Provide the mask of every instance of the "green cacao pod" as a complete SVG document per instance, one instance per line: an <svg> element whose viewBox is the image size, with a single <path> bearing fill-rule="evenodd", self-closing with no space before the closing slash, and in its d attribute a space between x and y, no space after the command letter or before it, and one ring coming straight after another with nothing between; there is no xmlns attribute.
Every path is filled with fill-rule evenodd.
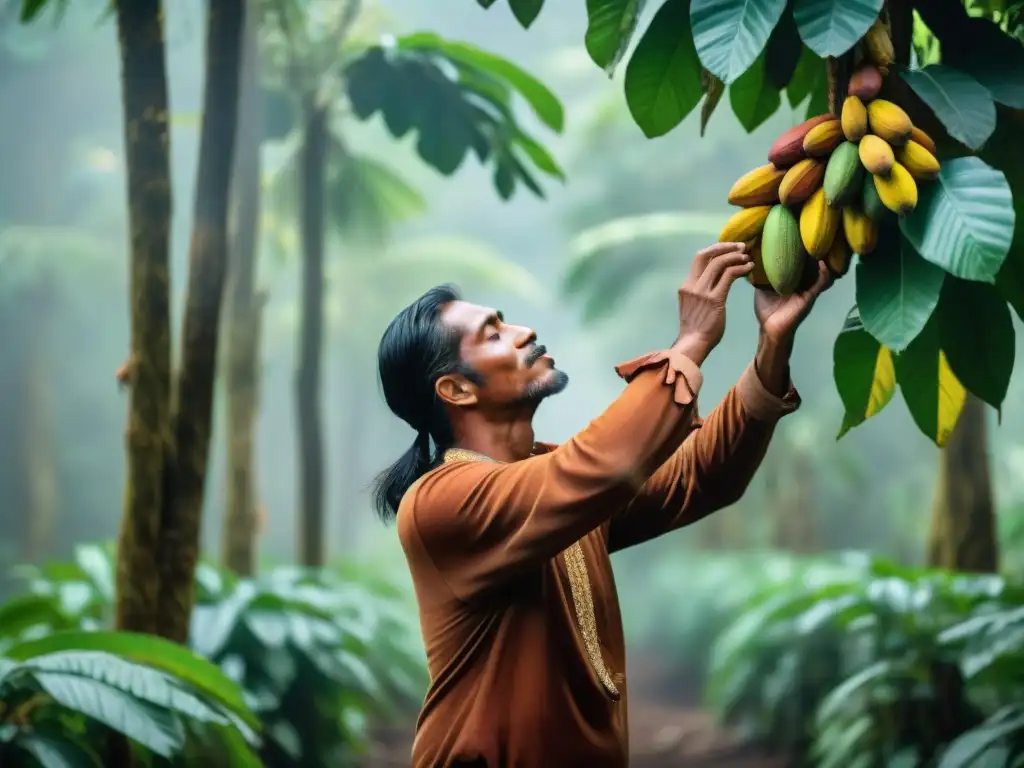
<svg viewBox="0 0 1024 768"><path fill-rule="evenodd" d="M771 286L781 295L793 294L797 289L803 274L807 257L802 244L799 225L795 216L782 204L774 206L768 215L763 229L761 241L761 253L764 272Z"/></svg>
<svg viewBox="0 0 1024 768"><path fill-rule="evenodd" d="M823 184L826 201L830 206L842 206L860 193L863 182L864 171L860 161L857 144L847 141L842 143L834 150L827 163Z"/></svg>

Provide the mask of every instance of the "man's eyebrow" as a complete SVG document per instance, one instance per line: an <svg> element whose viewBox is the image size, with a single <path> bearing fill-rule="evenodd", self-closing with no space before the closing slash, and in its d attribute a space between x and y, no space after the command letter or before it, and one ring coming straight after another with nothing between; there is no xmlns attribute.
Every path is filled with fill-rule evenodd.
<svg viewBox="0 0 1024 768"><path fill-rule="evenodd" d="M477 329L478 334L482 332L487 327L504 321L504 314L500 311L496 311L489 314L482 320Z"/></svg>

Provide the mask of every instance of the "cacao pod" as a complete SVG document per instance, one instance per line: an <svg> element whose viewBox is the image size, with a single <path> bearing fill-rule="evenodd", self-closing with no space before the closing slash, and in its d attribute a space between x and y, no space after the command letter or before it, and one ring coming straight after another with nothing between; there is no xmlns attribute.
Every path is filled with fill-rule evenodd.
<svg viewBox="0 0 1024 768"><path fill-rule="evenodd" d="M863 178L863 171L858 154L858 146L851 142L844 142L837 147L828 160L822 186L825 200L829 206L841 206L856 196L860 192Z"/></svg>
<svg viewBox="0 0 1024 768"><path fill-rule="evenodd" d="M778 168L788 168L804 158L803 141L809 130L822 123L835 118L829 114L823 114L808 119L781 134L772 146L768 155L768 160Z"/></svg>
<svg viewBox="0 0 1024 768"><path fill-rule="evenodd" d="M824 189L819 187L803 205L800 212L799 225L799 230L802 243L807 252L817 258L823 258L831 247L841 221L841 210L828 205Z"/></svg>
<svg viewBox="0 0 1024 768"><path fill-rule="evenodd" d="M841 120L833 117L829 120L821 123L811 128L804 137L803 148L805 154L812 157L821 157L829 155L844 139Z"/></svg>
<svg viewBox="0 0 1024 768"><path fill-rule="evenodd" d="M889 31L881 19L876 19L865 35L864 42L868 57L882 74L886 74L889 66L895 62L895 52Z"/></svg>
<svg viewBox="0 0 1024 768"><path fill-rule="evenodd" d="M781 295L793 294L799 284L806 260L806 255L801 244L800 228L794 215L782 204L773 207L766 220L762 235L761 246L762 261L766 277L773 288Z"/></svg>
<svg viewBox="0 0 1024 768"><path fill-rule="evenodd" d="M852 207L847 207L842 210L843 233L846 240L852 250L862 257L866 254L870 253L877 247L878 231L877 224L873 221L862 210Z"/></svg>
<svg viewBox="0 0 1024 768"><path fill-rule="evenodd" d="M762 250L761 242L759 242L747 251L750 255L754 266L752 271L746 274L746 279L757 288L773 290L764 269Z"/></svg>
<svg viewBox="0 0 1024 768"><path fill-rule="evenodd" d="M912 133L913 125L907 113L897 105L890 101L882 99L877 99L867 104L868 119L870 131L894 146L900 146L906 142Z"/></svg>
<svg viewBox="0 0 1024 768"><path fill-rule="evenodd" d="M860 207L869 218L878 223L883 222L894 214L883 203L875 186L874 180L872 175L866 173L862 187L862 194L860 202Z"/></svg>
<svg viewBox="0 0 1024 768"><path fill-rule="evenodd" d="M744 208L733 214L724 226L720 234L719 242L749 242L760 236L765 221L771 208L770 204Z"/></svg>
<svg viewBox="0 0 1024 768"><path fill-rule="evenodd" d="M785 205L793 205L805 201L820 185L825 172L825 164L820 160L813 158L805 158L794 165L787 171L779 187L779 201Z"/></svg>
<svg viewBox="0 0 1024 768"><path fill-rule="evenodd" d="M885 207L901 216L907 215L913 211L917 204L918 194L916 183L910 173L900 163L895 162L888 177L876 175L872 176L877 193Z"/></svg>
<svg viewBox="0 0 1024 768"><path fill-rule="evenodd" d="M848 271L851 259L851 251L842 233L838 233L834 240L832 245L825 258L825 262L830 272L835 279L843 277Z"/></svg>
<svg viewBox="0 0 1024 768"><path fill-rule="evenodd" d="M924 147L930 154L937 156L937 148L930 136L917 126L912 126L910 140L912 140Z"/></svg>
<svg viewBox="0 0 1024 768"><path fill-rule="evenodd" d="M868 102L877 97L882 85L882 74L876 67L870 64L864 64L856 70L851 77L848 89L848 94L860 98L862 102Z"/></svg>
<svg viewBox="0 0 1024 768"><path fill-rule="evenodd" d="M735 182L728 195L728 203L739 206L748 207L778 203L778 189L785 174L784 170L777 169L771 162L752 170L742 176Z"/></svg>
<svg viewBox="0 0 1024 768"><path fill-rule="evenodd" d="M860 162L869 173L881 175L888 175L896 158L892 148L887 142L877 135L869 134L862 139L858 147Z"/></svg>
<svg viewBox="0 0 1024 768"><path fill-rule="evenodd" d="M858 142L866 135L868 126L866 109L861 99L854 94L845 99L841 113L841 123L844 135L848 141Z"/></svg>
<svg viewBox="0 0 1024 768"><path fill-rule="evenodd" d="M898 160L910 173L916 180L930 181L936 178L940 170L940 164L934 155L922 145L911 139L899 151Z"/></svg>

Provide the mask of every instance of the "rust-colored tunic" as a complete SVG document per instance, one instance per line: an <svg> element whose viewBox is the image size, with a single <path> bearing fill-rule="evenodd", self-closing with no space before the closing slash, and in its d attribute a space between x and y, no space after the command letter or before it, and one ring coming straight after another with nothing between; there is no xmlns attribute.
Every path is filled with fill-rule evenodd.
<svg viewBox="0 0 1024 768"><path fill-rule="evenodd" d="M620 397L588 427L561 446L539 444L535 456L509 464L469 460L449 461L425 475L406 494L398 512L398 529L416 591L431 682L418 722L412 757L412 768L476 766L491 768L623 768L628 762L625 647L610 554L693 522L739 499L762 460L777 420L800 404L794 389L783 399L767 393L751 365L704 422L695 408L703 377L695 363L677 352L665 350L621 365L616 370L628 383Z"/></svg>

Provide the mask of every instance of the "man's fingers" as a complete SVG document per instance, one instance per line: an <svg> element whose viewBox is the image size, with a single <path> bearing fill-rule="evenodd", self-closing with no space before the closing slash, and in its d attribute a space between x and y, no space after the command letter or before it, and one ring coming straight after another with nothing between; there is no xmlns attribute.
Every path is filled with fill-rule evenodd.
<svg viewBox="0 0 1024 768"><path fill-rule="evenodd" d="M736 252L745 252L745 244L740 242L723 242L712 245L701 250L696 254L691 271L691 276L696 278L703 274L714 257L729 253Z"/></svg>
<svg viewBox="0 0 1024 768"><path fill-rule="evenodd" d="M748 260L747 262L740 264L735 264L727 267L720 278L711 291L711 295L716 298L724 301L736 280L750 273L754 268L753 262Z"/></svg>
<svg viewBox="0 0 1024 768"><path fill-rule="evenodd" d="M733 251L715 256L703 273L697 281L698 288L709 292L714 290L717 284L728 269L734 266L752 264L751 257L746 253Z"/></svg>

